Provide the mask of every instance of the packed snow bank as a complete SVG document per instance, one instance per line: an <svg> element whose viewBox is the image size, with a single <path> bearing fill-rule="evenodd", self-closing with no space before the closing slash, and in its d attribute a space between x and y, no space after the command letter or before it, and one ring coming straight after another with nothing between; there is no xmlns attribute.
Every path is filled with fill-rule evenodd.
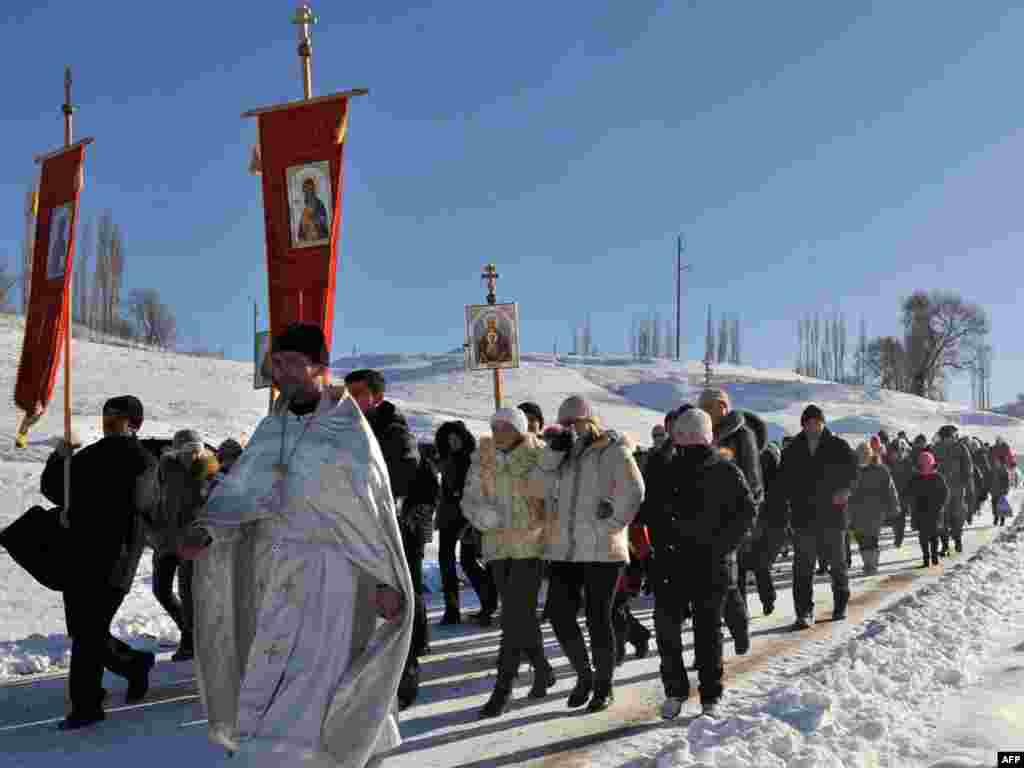
<svg viewBox="0 0 1024 768"><path fill-rule="evenodd" d="M781 663L751 681L754 689L727 693L721 719L696 718L689 723L682 738L663 749L656 759L657 768L709 767L734 768L846 768L991 766L996 747L1013 748L1011 741L997 742L996 738L1019 738L1024 719L1020 688L1011 688L994 670L1024 678L1024 666L1005 666L1009 638L1024 639L1024 528L1018 518L1013 528L968 561L955 565L941 580L903 598L859 627L855 635L831 648L822 648L815 658ZM988 740L978 738L978 723L970 720L979 715L1004 728ZM959 716L964 726L961 732L950 726ZM979 708L968 715L964 702ZM1014 652L1024 652L1024 642Z"/></svg>

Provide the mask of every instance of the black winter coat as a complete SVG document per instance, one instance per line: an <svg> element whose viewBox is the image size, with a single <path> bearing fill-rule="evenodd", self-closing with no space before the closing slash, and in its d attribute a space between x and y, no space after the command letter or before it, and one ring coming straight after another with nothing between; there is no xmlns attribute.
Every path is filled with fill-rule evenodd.
<svg viewBox="0 0 1024 768"><path fill-rule="evenodd" d="M945 480L938 472L927 475L915 474L911 480L907 492L911 509L912 521L922 537L929 538L939 535L945 526L944 511L949 494L949 490Z"/></svg>
<svg viewBox="0 0 1024 768"><path fill-rule="evenodd" d="M846 529L849 525L847 506L836 507L831 499L837 492L852 489L857 477L858 462L854 453L846 441L824 429L815 455L811 455L806 434L802 432L783 451L780 471L785 494L790 506L793 529Z"/></svg>
<svg viewBox="0 0 1024 768"><path fill-rule="evenodd" d="M764 425L760 418L751 413L743 411L730 411L720 423L717 433L716 441L719 447L731 453L732 459L744 475L756 505L760 506L764 497L764 486L761 470L760 454L766 445Z"/></svg>
<svg viewBox="0 0 1024 768"><path fill-rule="evenodd" d="M471 457L476 448L476 440L463 421L454 421L442 424L435 437L435 446L440 462L442 476L440 497L436 524L438 529L446 528L464 519L461 508L464 486L471 464ZM449 443L449 435L455 433L461 438L462 450L457 454L452 454Z"/></svg>
<svg viewBox="0 0 1024 768"><path fill-rule="evenodd" d="M134 437L111 436L85 447L73 456L71 468L71 507L69 511L70 528L76 547L76 560L72 571L83 586L92 587L109 586L124 592L130 591L145 543L144 521L149 520L158 495L157 461ZM41 492L53 504L64 506L64 459L55 452L48 460L41 478Z"/></svg>
<svg viewBox="0 0 1024 768"><path fill-rule="evenodd" d="M781 484L780 465L780 459L770 450L762 450L760 458L760 464L764 489L764 500L759 515L759 524L764 529L785 529L789 524L789 513L788 504Z"/></svg>
<svg viewBox="0 0 1024 768"><path fill-rule="evenodd" d="M401 499L408 497L416 476L419 462L419 452L416 440L409 429L407 421L392 403L384 401L371 411L367 418L373 432L380 446L389 474L392 493L396 503Z"/></svg>
<svg viewBox="0 0 1024 768"><path fill-rule="evenodd" d="M753 523L756 515L755 502L742 472L732 463L710 449L700 446L692 446L680 450L651 453L644 476L646 494L634 524L648 526L654 556L653 578L661 583L678 581L681 589L728 588L736 583L736 550Z"/></svg>

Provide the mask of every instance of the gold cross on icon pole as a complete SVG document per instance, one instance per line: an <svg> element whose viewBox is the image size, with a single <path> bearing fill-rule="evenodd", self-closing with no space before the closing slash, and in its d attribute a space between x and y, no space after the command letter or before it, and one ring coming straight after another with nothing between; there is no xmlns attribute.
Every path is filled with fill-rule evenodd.
<svg viewBox="0 0 1024 768"><path fill-rule="evenodd" d="M302 4L297 10L292 22L299 27L299 37L298 54L301 60L303 69L303 76L304 98L308 99L312 98L311 64L311 50L310 27L318 22L318 18L313 13L309 4Z"/></svg>

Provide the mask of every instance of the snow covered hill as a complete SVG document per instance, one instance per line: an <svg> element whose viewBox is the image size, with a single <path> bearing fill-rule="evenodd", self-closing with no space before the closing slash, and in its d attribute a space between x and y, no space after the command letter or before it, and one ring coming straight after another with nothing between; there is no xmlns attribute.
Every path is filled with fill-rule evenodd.
<svg viewBox="0 0 1024 768"><path fill-rule="evenodd" d="M143 435L170 436L177 428L196 428L209 443L250 433L266 410L267 392L252 390L252 364L76 341L73 348L73 415L75 428L87 443L99 438L101 403L114 394L135 394L147 409ZM866 396L862 389L808 379L786 370L763 370L725 365L715 368L715 383L729 389L736 407L757 411L766 421L772 438L798 431L800 412L809 401L822 405L832 428L855 439L882 429L932 435L943 423L954 422L989 440L1000 434L1016 446L1024 446L1024 421L996 414L979 414L964 407L893 393ZM594 401L605 424L647 444L651 427L661 420L663 412L697 396L703 381L703 366L696 362L641 361L615 356L581 359L525 354L520 370L504 372L504 390L507 403L534 400L552 420L559 404L569 394L582 393ZM389 397L403 409L418 437L428 440L445 420L462 419L477 433L485 432L494 405L490 373L466 373L462 354L386 354L337 359L332 366L338 377L355 368L374 367L386 373ZM66 666L68 645L59 595L42 589L0 550L0 678L48 671ZM0 526L8 524L32 504L44 502L37 489L42 465L62 431L63 380L60 376L50 411L34 429L27 450L16 450L12 440L21 414L11 407L0 431ZM176 640L176 629L150 595L150 564L146 557L133 591L116 620L116 632L145 645ZM20 318L0 315L0 391L13 392L24 327Z"/></svg>
<svg viewBox="0 0 1024 768"><path fill-rule="evenodd" d="M982 553L996 531L972 528L966 558L937 575L912 573L912 539L899 551L887 546L881 575L859 579L849 626L823 624L806 638L784 633L791 609L782 602L773 617L760 617L753 656L728 661L738 686L720 723L687 721L664 731L657 720L657 658L636 661L608 718L563 720L564 704L551 700L530 715L477 732L473 715L489 688L497 634L468 627L437 637L421 702L402 721L407 742L394 765L491 765L485 754L521 754L523 758L494 764L680 767L684 766L969 765L973 763L932 761L957 752L980 756L1021 723L1019 706L1001 675L1021 668L1008 663L1022 653L1021 546L1016 530ZM166 436L183 427L197 428L209 443L250 432L266 410L266 392L252 390L252 364L75 341L73 403L75 427L87 442L99 437L101 404L111 395L133 393L146 404L144 435ZM78 759L48 729L63 710L63 679L47 680L66 671L69 645L59 596L38 586L0 550L0 731L18 766L67 764ZM1001 435L1019 450L1024 447L1024 420L889 392L870 393L777 370L719 366L714 383L729 390L737 407L759 412L774 437L798 431L800 413L809 401L821 405L833 429L855 441L881 429L933 435L946 422L989 440ZM183 754L203 765L211 753L202 736L203 714L194 694L194 680L165 658L178 633L151 595L151 567L146 556L131 594L116 619L114 631L137 646L162 651L156 702L118 715L74 749L89 749L86 765L145 759L155 767L180 763ZM593 399L605 424L644 442L664 411L696 397L703 383L703 365L613 357L578 359L526 354L521 369L504 373L506 403L534 400L551 420L562 398L579 392ZM477 433L485 432L494 405L489 373L466 373L461 353L367 355L333 361L337 376L362 366L381 369L389 381L389 396L406 413L417 436L427 440L445 420L462 419ZM37 490L42 464L62 430L62 388L58 385L52 410L34 430L27 451L14 449L13 437L20 415L11 407L0 442L0 528L41 498ZM0 316L0 387L12 393L23 328L18 318ZM983 741L971 720L980 708L997 735ZM783 599L788 562L779 562ZM916 635L905 630L907 621L926 630ZM649 624L649 604L637 612Z"/></svg>

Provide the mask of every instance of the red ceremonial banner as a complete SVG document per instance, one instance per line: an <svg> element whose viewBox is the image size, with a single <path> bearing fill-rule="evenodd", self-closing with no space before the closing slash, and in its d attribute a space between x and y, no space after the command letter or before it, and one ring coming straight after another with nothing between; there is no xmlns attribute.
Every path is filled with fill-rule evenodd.
<svg viewBox="0 0 1024 768"><path fill-rule="evenodd" d="M274 338L292 322L319 324L331 349L335 296L338 240L340 231L343 172L342 168L348 97L338 96L258 111L259 133L269 288L270 331Z"/></svg>
<svg viewBox="0 0 1024 768"><path fill-rule="evenodd" d="M14 393L15 404L30 415L37 414L47 407L51 399L61 358L64 336L68 331L70 300L68 288L73 264L74 238L77 222L86 140L43 159L31 280L31 289L24 340Z"/></svg>

